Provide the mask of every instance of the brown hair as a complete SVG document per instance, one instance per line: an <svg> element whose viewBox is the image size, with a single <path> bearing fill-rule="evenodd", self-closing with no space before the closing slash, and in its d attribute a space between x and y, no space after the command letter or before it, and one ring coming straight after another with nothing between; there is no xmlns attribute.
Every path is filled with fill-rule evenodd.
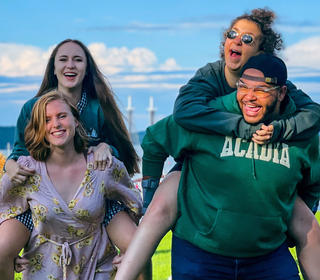
<svg viewBox="0 0 320 280"><path fill-rule="evenodd" d="M87 94L90 97L94 99L98 99L104 114L105 123L111 133L108 136L111 145L113 145L118 150L120 158L124 163L128 171L131 175L139 171L138 163L139 159L131 141L129 134L123 119L123 116L116 103L114 95L110 85L98 68L88 48L80 41L72 39L66 39L58 44L53 50L46 67L45 74L39 90L36 96L41 96L48 91L58 87L58 81L54 73L54 61L59 47L66 43L71 42L79 45L83 50L86 56L87 64L86 74L83 83L83 89Z"/></svg>
<svg viewBox="0 0 320 280"><path fill-rule="evenodd" d="M26 147L33 158L39 161L45 161L50 154L50 145L45 138L46 130L46 106L53 101L60 100L68 105L74 118L78 121L78 125L75 129L74 144L75 150L79 153L86 151L88 141L88 137L85 130L80 121L79 114L77 108L72 104L71 100L63 94L57 91L51 91L43 95L39 98L32 109L31 118L25 130L25 141Z"/></svg>
<svg viewBox="0 0 320 280"><path fill-rule="evenodd" d="M275 16L274 12L266 8L262 9L261 7L257 9L253 9L250 14L246 13L234 19L231 23L228 29L224 32L222 41L220 47L220 55L223 60L224 58L224 47L227 36L227 33L238 21L243 19L254 22L260 29L262 34L262 38L260 43L259 50L270 54L275 55L275 52L281 50L283 47L283 40L281 39L281 35L273 30L272 25L276 16Z"/></svg>

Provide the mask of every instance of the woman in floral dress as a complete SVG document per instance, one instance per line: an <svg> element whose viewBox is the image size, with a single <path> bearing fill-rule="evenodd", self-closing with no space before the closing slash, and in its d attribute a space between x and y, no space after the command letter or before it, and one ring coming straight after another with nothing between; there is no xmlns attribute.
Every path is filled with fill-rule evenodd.
<svg viewBox="0 0 320 280"><path fill-rule="evenodd" d="M126 205L133 217L139 218L141 210L141 198L140 193L133 184L123 163L113 157L111 168L101 171L93 168L94 157L86 152L87 136L80 122L78 112L64 95L55 91L42 96L36 103L33 109L31 119L25 131L26 145L31 156L23 156L18 159L19 164L36 169L35 174L29 178L25 184L13 184L5 173L2 179L0 193L0 221L3 222L20 214L31 208L35 228L25 249L24 257L29 260L29 265L23 273L24 280L31 279L96 279L111 279L115 272L112 266L112 260L116 253L115 245L120 249L125 248L128 237L135 229L134 223L125 212L115 216L119 221L113 221L105 228L101 223L104 217L106 198L120 201Z"/></svg>

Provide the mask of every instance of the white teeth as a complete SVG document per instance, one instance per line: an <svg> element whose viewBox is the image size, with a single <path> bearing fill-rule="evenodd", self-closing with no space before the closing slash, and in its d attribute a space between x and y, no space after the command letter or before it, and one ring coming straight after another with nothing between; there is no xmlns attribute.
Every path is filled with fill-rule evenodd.
<svg viewBox="0 0 320 280"><path fill-rule="evenodd" d="M58 136L63 134L65 132L61 131L57 131L59 132L54 132L51 134L56 135Z"/></svg>
<svg viewBox="0 0 320 280"><path fill-rule="evenodd" d="M63 75L67 76L71 76L69 77L73 76L76 76L76 74L74 73L66 73Z"/></svg>

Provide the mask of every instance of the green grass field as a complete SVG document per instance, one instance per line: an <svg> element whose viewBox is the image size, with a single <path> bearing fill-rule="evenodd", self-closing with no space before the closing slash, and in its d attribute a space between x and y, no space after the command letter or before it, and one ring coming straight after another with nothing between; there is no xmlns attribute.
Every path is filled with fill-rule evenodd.
<svg viewBox="0 0 320 280"><path fill-rule="evenodd" d="M152 259L153 265L153 280L166 280L170 277L171 273L171 238L172 234L170 231L162 240L159 245ZM290 249L290 250L296 261L296 255L295 250L294 248ZM16 274L15 276L15 280L22 280L22 278L20 274ZM320 223L320 212L318 211L316 215L317 218ZM303 280L303 278L301 275L301 279Z"/></svg>

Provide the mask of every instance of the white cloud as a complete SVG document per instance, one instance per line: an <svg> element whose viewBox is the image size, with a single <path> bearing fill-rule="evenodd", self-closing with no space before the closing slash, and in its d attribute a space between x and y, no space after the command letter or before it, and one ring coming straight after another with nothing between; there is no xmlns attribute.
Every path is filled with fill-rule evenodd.
<svg viewBox="0 0 320 280"><path fill-rule="evenodd" d="M168 71L179 70L182 68L178 66L174 58L170 58L168 59L164 62L164 63L160 65L160 70Z"/></svg>
<svg viewBox="0 0 320 280"><path fill-rule="evenodd" d="M106 74L114 74L123 71L133 71L137 72L140 71L145 72L154 70L157 66L157 57L153 52L146 48L135 48L131 50L125 47L117 48L107 48L106 44L100 43L93 43L88 46L92 54L102 71Z"/></svg>
<svg viewBox="0 0 320 280"><path fill-rule="evenodd" d="M103 43L98 42L89 44L88 47L92 53L98 65L104 74L110 75L125 71L126 72L147 72L159 70L175 70L180 69L175 60L172 58L167 59L164 63L158 63L157 55L147 48L138 48L128 49L127 47L109 48ZM5 76L42 76L44 72L46 64L54 46L50 47L46 50L33 46L27 45L22 45L11 43L0 43L0 75Z"/></svg>
<svg viewBox="0 0 320 280"><path fill-rule="evenodd" d="M5 76L30 76L43 75L45 68L51 49L44 51L37 47L24 45L20 45L11 43L0 43L0 75Z"/></svg>
<svg viewBox="0 0 320 280"><path fill-rule="evenodd" d="M320 51L319 53L320 37L318 36L316 37L311 37L288 47L285 49L283 54L286 61L287 67L305 67L317 69L320 69Z"/></svg>

